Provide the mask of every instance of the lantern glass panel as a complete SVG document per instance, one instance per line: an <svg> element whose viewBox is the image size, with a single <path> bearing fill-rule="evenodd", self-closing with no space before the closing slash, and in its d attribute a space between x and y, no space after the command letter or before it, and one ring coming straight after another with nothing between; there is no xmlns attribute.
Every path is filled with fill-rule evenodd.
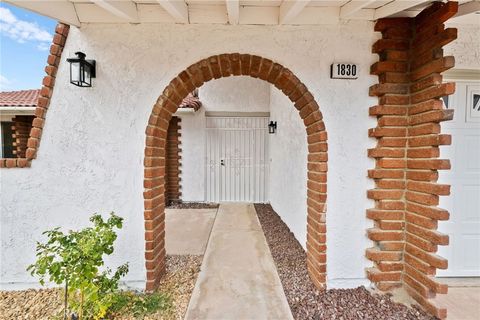
<svg viewBox="0 0 480 320"><path fill-rule="evenodd" d="M72 62L70 66L71 66L71 82L77 84L79 83L81 78L80 77L81 72L80 67L80 62Z"/></svg>
<svg viewBox="0 0 480 320"><path fill-rule="evenodd" d="M84 71L82 74L83 76L83 82L85 86L91 86L91 67L89 64L85 63L83 67Z"/></svg>
<svg viewBox="0 0 480 320"><path fill-rule="evenodd" d="M80 83L81 81L80 85L83 86L84 86L85 78L85 65L83 61L82 61L80 65Z"/></svg>

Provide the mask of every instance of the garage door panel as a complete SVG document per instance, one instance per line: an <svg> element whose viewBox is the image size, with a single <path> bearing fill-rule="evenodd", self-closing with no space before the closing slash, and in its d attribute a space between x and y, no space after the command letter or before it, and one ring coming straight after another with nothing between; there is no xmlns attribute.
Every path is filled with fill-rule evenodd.
<svg viewBox="0 0 480 320"><path fill-rule="evenodd" d="M480 237L475 233L471 234L466 234L461 236L460 241L463 246L463 250L460 251L463 256L463 267L466 272L473 272L480 276L480 271L478 268L478 262L480 258Z"/></svg>
<svg viewBox="0 0 480 320"><path fill-rule="evenodd" d="M462 222L466 224L480 223L480 214L479 216L480 208L480 182L475 184L464 184L462 187L463 191L461 201L469 205L464 206L464 212L462 215ZM477 227L476 231L480 230Z"/></svg>
<svg viewBox="0 0 480 320"><path fill-rule="evenodd" d="M480 133L475 135L465 135L466 159L466 173L476 174L480 174L480 149L477 148L480 146Z"/></svg>
<svg viewBox="0 0 480 320"><path fill-rule="evenodd" d="M445 270L438 270L438 276L480 276L480 123L473 121L471 107L473 89L480 89L478 84L466 82L458 82L456 94L450 99L449 108L455 109L455 121L442 124L444 132L452 135L452 146L441 147L441 157L450 159L453 169L446 171L441 171L439 182L451 185L451 196L440 198L440 206L450 211L450 220L439 223L439 230L450 236L450 245L446 247L440 245L438 253L449 260L449 268Z"/></svg>

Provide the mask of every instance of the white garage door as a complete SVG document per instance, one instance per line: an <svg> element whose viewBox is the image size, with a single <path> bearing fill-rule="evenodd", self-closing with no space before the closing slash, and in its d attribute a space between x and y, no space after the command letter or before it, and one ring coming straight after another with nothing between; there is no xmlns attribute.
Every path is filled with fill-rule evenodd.
<svg viewBox="0 0 480 320"><path fill-rule="evenodd" d="M441 198L440 206L450 211L450 221L440 223L439 230L450 235L450 243L449 247L439 247L439 254L449 259L449 269L437 272L439 276L480 276L480 82L457 81L456 93L448 99L447 106L455 110L454 120L442 124L442 132L452 134L452 145L441 147L441 154L442 158L450 159L452 164L452 170L440 172L440 183L451 184L451 196Z"/></svg>
<svg viewBox="0 0 480 320"><path fill-rule="evenodd" d="M210 202L268 202L269 163L268 148L268 117L206 117L206 199Z"/></svg>

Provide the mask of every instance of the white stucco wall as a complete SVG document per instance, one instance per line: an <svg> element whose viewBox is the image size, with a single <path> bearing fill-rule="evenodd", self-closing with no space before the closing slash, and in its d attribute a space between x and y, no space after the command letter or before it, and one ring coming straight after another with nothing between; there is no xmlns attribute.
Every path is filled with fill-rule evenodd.
<svg viewBox="0 0 480 320"><path fill-rule="evenodd" d="M199 97L204 107L208 111L241 112L268 112L270 105L270 84L261 80L246 76L233 77L223 78L210 81L202 86L199 92Z"/></svg>
<svg viewBox="0 0 480 320"><path fill-rule="evenodd" d="M92 212L106 213L113 211L125 218L125 226L119 235L115 255L108 260L109 267L128 261L131 269L125 280L141 286L145 279L143 205L143 158L146 125L153 105L163 89L174 76L191 64L214 54L240 52L255 54L272 59L291 69L308 87L321 107L329 136L328 208L327 218L328 282L331 287L352 286L366 283L364 268L370 265L364 257L364 249L370 246L364 231L372 223L365 218L365 209L373 206L364 193L374 185L366 176L367 170L373 167L373 161L367 158L366 151L375 142L367 137L367 130L375 125L375 119L368 117L368 108L377 102L368 96L368 89L377 79L369 74L369 67L377 58L371 51L371 45L380 36L373 32L373 24L368 22L351 22L338 25L306 26L254 26L125 24L85 25L81 30L72 27L62 58L38 156L31 168L1 170L1 228L0 283L7 288L9 283L31 285L35 281L24 269L35 260L35 241L42 239L41 232L59 225L66 229L85 226ZM92 88L78 88L68 84L68 66L64 60L79 50L84 51L88 57L97 60L97 77ZM334 62L356 62L359 66L359 80L329 80L329 65ZM288 211L283 217L300 240L305 237L299 222L293 218L303 214ZM296 132L296 124L279 122L279 140L281 130ZM278 188L278 197L289 198L292 190ZM285 121L294 115L286 112L277 114L278 119ZM281 97L272 94L273 100L280 101ZM194 140L188 150L195 150ZM188 120L184 119L183 126L188 126Z"/></svg>
<svg viewBox="0 0 480 320"><path fill-rule="evenodd" d="M306 204L307 156L308 150L306 140L306 134L305 127L302 121L292 103L281 91L272 86L270 98L270 119L277 122L277 133L269 135L270 153L270 182L269 186L270 196L270 202L274 210L280 215L282 219L289 227L303 247L306 248L306 228L307 208Z"/></svg>
<svg viewBox="0 0 480 320"><path fill-rule="evenodd" d="M181 115L181 166L181 186L182 200L188 202L201 202L205 201L205 130L206 123L205 114L205 109L203 107L196 112L192 114Z"/></svg>
<svg viewBox="0 0 480 320"><path fill-rule="evenodd" d="M469 69L480 70L480 18L478 18L478 24L467 24L449 23L447 27L457 28L458 31L457 40L449 44L444 48L445 55L453 55L455 58L455 69Z"/></svg>

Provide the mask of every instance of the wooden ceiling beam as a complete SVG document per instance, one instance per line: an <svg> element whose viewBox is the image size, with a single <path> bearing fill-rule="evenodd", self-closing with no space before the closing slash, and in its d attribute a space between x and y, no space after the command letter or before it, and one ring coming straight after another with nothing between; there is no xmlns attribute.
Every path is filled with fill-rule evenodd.
<svg viewBox="0 0 480 320"><path fill-rule="evenodd" d="M17 7L29 10L44 16L46 16L61 22L64 23L75 26L80 27L81 24L79 20L73 3L66 1L32 1L10 0L5 1ZM52 10L53 7L56 10Z"/></svg>
<svg viewBox="0 0 480 320"><path fill-rule="evenodd" d="M283 1L283 2L280 7L279 12L279 24L287 24L291 22L308 4L311 0L296 0L292 1Z"/></svg>
<svg viewBox="0 0 480 320"><path fill-rule="evenodd" d="M375 2L377 0L364 0L366 1L360 0L352 0L341 7L340 12L340 19L347 19L349 18L362 9Z"/></svg>
<svg viewBox="0 0 480 320"><path fill-rule="evenodd" d="M138 22L138 15L136 6L134 2L128 1L121 2L119 1L95 0L91 0L91 2L112 14L122 19L132 22Z"/></svg>
<svg viewBox="0 0 480 320"><path fill-rule="evenodd" d="M389 16L400 12L411 8L423 3L427 3L430 1L422 0L411 1L409 0L396 0L382 7L376 9L374 15L374 20L375 20Z"/></svg>
<svg viewBox="0 0 480 320"><path fill-rule="evenodd" d="M161 7L171 15L177 23L184 23L188 24L189 22L188 6L187 5L184 0L157 0Z"/></svg>
<svg viewBox="0 0 480 320"><path fill-rule="evenodd" d="M459 5L457 14L453 17L458 17L473 13L478 12L480 11L480 1L476 0L465 3L464 3L461 5Z"/></svg>
<svg viewBox="0 0 480 320"><path fill-rule="evenodd" d="M226 4L228 19L230 24L233 25L237 25L239 22L239 18L240 4L239 0L226 0Z"/></svg>

